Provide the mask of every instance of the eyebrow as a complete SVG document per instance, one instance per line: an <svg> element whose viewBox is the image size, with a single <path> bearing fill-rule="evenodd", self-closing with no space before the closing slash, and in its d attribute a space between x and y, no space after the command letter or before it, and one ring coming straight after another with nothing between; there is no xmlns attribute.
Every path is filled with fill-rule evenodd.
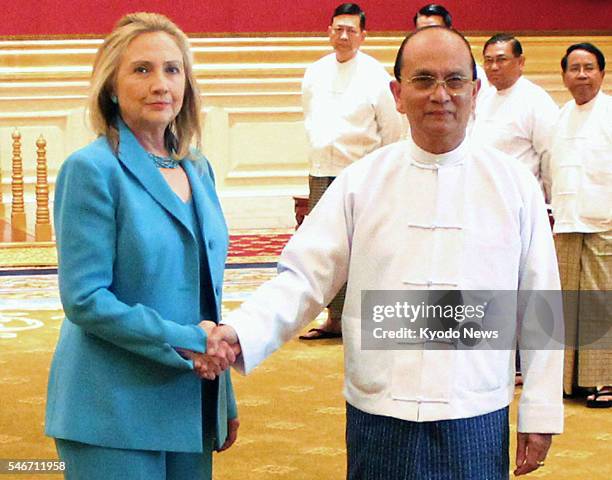
<svg viewBox="0 0 612 480"><path fill-rule="evenodd" d="M152 65L154 62L145 59L141 59L139 60L135 60L131 62L130 63L131 66L146 65ZM162 63L165 65L182 65L183 63L182 59L178 59L176 60L169 60Z"/></svg>
<svg viewBox="0 0 612 480"><path fill-rule="evenodd" d="M436 74L426 69L416 69L411 76L427 76L436 77ZM469 76L469 74L460 70L454 70L447 73L442 78L446 78L454 76Z"/></svg>
<svg viewBox="0 0 612 480"><path fill-rule="evenodd" d="M485 59L490 58L497 58L495 59L502 58L509 58L513 56L505 53L502 54L489 55L485 55L483 56Z"/></svg>

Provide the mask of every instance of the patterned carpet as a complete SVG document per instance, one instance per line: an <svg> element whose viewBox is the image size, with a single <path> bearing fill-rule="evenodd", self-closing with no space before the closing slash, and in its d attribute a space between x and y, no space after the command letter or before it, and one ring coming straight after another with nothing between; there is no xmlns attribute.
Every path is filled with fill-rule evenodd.
<svg viewBox="0 0 612 480"><path fill-rule="evenodd" d="M228 265L235 265L268 264L275 263L287 241L291 238L292 233L273 233L268 232L253 234L230 234L230 244L227 261ZM17 242L0 244L0 270L7 270L57 267L57 253L53 242Z"/></svg>
<svg viewBox="0 0 612 480"><path fill-rule="evenodd" d="M241 421L239 440L233 448L215 456L215 479L241 478L251 480L314 480L341 479L345 477L344 421L344 402L341 394L343 367L341 342L332 340L311 343L292 340L247 377L234 376ZM31 276L0 276L0 459L19 458L51 459L56 456L52 442L43 435L43 416L48 368L62 319L61 306L58 298L56 274ZM612 442L612 412L585 409L581 401L566 401L566 433L556 438L545 467L529 477L562 480L592 479L601 480L612 478L612 464L610 457ZM275 274L272 268L227 269L224 293L224 311L233 309L261 283ZM60 478L56 475L1 475L2 480L43 479ZM512 423L516 420L515 402L512 413Z"/></svg>
<svg viewBox="0 0 612 480"><path fill-rule="evenodd" d="M252 234L230 235L230 244L227 263L232 264L257 263L276 262L277 258L288 241L291 237L291 233L268 233L264 234Z"/></svg>

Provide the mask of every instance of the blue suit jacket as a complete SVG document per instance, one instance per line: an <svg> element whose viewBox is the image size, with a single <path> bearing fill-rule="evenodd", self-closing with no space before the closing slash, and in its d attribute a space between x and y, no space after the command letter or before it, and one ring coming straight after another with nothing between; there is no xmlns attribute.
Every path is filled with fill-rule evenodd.
<svg viewBox="0 0 612 480"><path fill-rule="evenodd" d="M192 363L179 355L174 348L205 352L206 337L200 326L200 266L197 242L180 200L171 189L130 130L119 120L120 149L116 155L104 137L71 155L63 164L57 179L54 210L59 262L59 284L62 303L66 314L50 372L46 418L46 433L50 436L114 448L196 452L202 452L202 383L194 373ZM217 323L220 317L223 274L228 245L228 233L215 189L212 171L206 159L200 156L200 161L183 160L183 165L189 180L206 250L208 271L213 289ZM228 371L219 377L216 436L219 447L227 436L227 419L237 416L230 376Z"/></svg>

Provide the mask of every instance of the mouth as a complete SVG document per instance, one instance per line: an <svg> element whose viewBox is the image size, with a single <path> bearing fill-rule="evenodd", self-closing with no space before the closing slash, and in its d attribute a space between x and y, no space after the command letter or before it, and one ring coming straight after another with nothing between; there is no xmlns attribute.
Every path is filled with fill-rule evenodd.
<svg viewBox="0 0 612 480"><path fill-rule="evenodd" d="M147 102L146 105L153 108L164 108L171 105L171 102L167 101L156 101L152 102Z"/></svg>
<svg viewBox="0 0 612 480"><path fill-rule="evenodd" d="M427 112L426 111L426 115L437 117L443 117L448 115L449 116L453 114L453 112L445 110L436 110Z"/></svg>

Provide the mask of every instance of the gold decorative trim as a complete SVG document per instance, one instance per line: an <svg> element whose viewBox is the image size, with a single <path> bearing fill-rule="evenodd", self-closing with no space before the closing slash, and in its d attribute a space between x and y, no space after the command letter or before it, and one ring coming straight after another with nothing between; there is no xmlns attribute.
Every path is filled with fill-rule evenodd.
<svg viewBox="0 0 612 480"><path fill-rule="evenodd" d="M54 242L25 242L23 243L5 243L0 245L0 268L6 269L9 268L21 268L28 267L32 268L41 267L57 267L57 254Z"/></svg>

